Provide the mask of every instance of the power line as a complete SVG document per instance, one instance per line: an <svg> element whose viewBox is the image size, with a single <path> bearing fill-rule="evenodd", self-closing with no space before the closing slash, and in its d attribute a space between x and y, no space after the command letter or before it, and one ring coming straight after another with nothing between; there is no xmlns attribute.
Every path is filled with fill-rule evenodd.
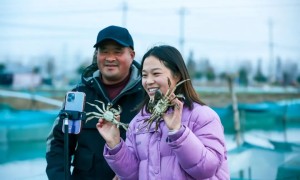
<svg viewBox="0 0 300 180"><path fill-rule="evenodd" d="M239 9L243 8L248 9L267 8L279 8L277 7L284 8L300 8L300 3L291 3L287 4L268 4L250 5L245 5L241 6L239 5L223 6L225 5L219 6L207 6L189 7L189 9L194 10L212 9L224 9L222 10L231 9Z"/></svg>
<svg viewBox="0 0 300 180"><path fill-rule="evenodd" d="M10 9L9 11L5 11L5 9L1 10L0 13L1 16L6 15L41 15L39 16L47 15L45 16L52 15L57 15L80 14L85 14L102 13L118 11L124 11L124 9L128 10L128 4L124 1L122 5L120 7L110 8L97 8L82 10L83 9L77 10L65 10L65 9L61 11L46 11L43 9L40 11L25 11L19 10L13 11ZM185 9L189 9L190 13L195 13L199 11L197 10L210 9L216 9L218 12L220 8L221 9L223 10L230 9L237 9L246 8L250 9L263 8L278 8L276 7L285 8L300 8L300 3L288 3L284 4L270 4L248 5L239 5L223 6L225 5L219 6L207 6L203 5L196 7L197 6L189 7L185 6ZM176 8L172 7L157 7L153 9L154 8L145 8L131 7L129 11L134 12L150 13L154 15L157 13L161 13L166 14L166 11L169 15L169 13L174 14L176 13Z"/></svg>
<svg viewBox="0 0 300 180"><path fill-rule="evenodd" d="M0 27L16 28L29 29L41 30L52 31L65 31L70 32L78 31L87 31L94 29L91 27L87 27L79 26L81 27L60 26L49 25L45 25L30 23L18 23L6 22L0 21Z"/></svg>
<svg viewBox="0 0 300 180"><path fill-rule="evenodd" d="M19 15L26 16L50 16L48 15L55 16L67 15L82 14L93 14L98 13L96 14L103 13L119 11L122 9L120 8L109 8L107 9L97 9L79 10L71 10L53 11L29 11L31 12L25 11L0 11L0 14L2 17L6 15L13 16L21 16Z"/></svg>

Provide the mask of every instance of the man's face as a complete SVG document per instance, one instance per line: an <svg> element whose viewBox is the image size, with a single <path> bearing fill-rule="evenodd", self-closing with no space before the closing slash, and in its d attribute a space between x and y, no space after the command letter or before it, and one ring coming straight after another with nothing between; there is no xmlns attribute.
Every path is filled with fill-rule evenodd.
<svg viewBox="0 0 300 180"><path fill-rule="evenodd" d="M105 84L115 84L120 82L126 78L129 73L129 70L133 60L135 53L131 48L122 46L116 42L112 40L108 40L104 42L98 47L97 60L98 67L101 72L102 76L102 79Z"/></svg>

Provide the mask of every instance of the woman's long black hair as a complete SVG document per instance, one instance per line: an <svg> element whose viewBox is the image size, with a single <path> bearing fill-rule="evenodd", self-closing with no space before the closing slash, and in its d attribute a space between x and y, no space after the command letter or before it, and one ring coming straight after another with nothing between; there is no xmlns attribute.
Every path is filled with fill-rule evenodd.
<svg viewBox="0 0 300 180"><path fill-rule="evenodd" d="M171 70L172 75L175 75L181 77L180 81L179 82L183 80L190 79L190 76L187 69L183 58L180 52L175 48L171 46L167 45L162 45L158 46L153 47L145 53L142 59L141 64L141 71L143 68L144 62L147 57L152 56L160 60L167 68ZM185 82L177 87L175 91L175 94L183 94L185 98L184 103L185 101L185 105L189 107L189 109L193 109L193 102L196 102L202 105L204 105L204 104L200 99L194 88L193 88L191 80ZM141 105L141 107L147 106L146 107L146 111L148 108L148 104L150 99L148 95L145 100Z"/></svg>

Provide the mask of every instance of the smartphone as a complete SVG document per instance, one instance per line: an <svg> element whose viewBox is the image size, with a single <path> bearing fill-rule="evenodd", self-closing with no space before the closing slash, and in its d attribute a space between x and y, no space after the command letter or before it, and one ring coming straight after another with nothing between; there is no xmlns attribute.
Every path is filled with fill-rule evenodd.
<svg viewBox="0 0 300 180"><path fill-rule="evenodd" d="M85 99L86 96L85 93L81 92L67 92L65 99L65 104L64 109L68 114L68 133L71 134L79 134L81 129L82 119L82 112L84 111ZM64 133L64 125L62 128L62 129Z"/></svg>

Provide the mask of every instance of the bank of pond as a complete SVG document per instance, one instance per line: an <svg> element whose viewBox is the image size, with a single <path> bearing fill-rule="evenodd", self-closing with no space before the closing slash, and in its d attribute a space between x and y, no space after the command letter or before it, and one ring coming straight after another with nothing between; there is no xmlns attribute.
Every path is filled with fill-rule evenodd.
<svg viewBox="0 0 300 180"><path fill-rule="evenodd" d="M232 105L224 107L213 107L220 117L224 128L228 150L228 157L231 175L231 179L300 179L300 141L298 137L300 130L300 100L294 100L292 101L268 102L264 102L253 104L238 104L238 109L240 129L241 143L237 144L236 139L237 131L235 127L234 111ZM7 105L1 104L0 109L1 116L0 123L0 164L10 163L44 157L46 149L46 139L59 112L59 109L55 110L17 110L12 108Z"/></svg>

